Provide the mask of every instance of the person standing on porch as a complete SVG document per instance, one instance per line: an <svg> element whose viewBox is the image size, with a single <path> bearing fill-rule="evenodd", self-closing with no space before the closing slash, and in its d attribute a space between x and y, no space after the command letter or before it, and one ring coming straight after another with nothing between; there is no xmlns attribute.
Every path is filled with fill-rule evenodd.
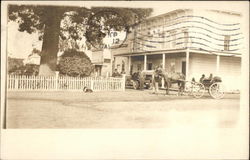
<svg viewBox="0 0 250 160"><path fill-rule="evenodd" d="M112 75L112 77L119 77L120 75L117 70L116 68Z"/></svg>

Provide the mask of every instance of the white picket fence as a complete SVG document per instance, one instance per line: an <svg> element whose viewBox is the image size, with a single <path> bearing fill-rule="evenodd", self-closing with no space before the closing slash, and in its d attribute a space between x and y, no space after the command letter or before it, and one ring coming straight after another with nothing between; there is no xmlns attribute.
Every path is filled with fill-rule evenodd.
<svg viewBox="0 0 250 160"><path fill-rule="evenodd" d="M61 90L74 91L82 91L85 86L92 89L94 91L124 91L125 89L125 75L121 78L107 77L87 77L83 78L79 77L53 76L55 77L33 76L9 75L8 78L8 90L19 90L28 91L32 90L41 91L57 91Z"/></svg>

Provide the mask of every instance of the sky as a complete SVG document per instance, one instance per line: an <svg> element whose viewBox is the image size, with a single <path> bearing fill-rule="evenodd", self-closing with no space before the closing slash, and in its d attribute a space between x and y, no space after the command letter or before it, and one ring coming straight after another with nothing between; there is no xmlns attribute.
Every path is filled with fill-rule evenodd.
<svg viewBox="0 0 250 160"><path fill-rule="evenodd" d="M18 29L18 24L14 22L10 22L8 25L8 39L7 43L8 47L8 55L12 57L19 58L25 58L30 54L33 49L33 47L38 49L41 50L41 47L42 41L38 41L38 35L36 34L29 34L26 32L19 32Z"/></svg>
<svg viewBox="0 0 250 160"><path fill-rule="evenodd" d="M77 1L68 3L67 1L63 1L59 2L57 1L56 5L64 5L71 6L69 5L79 6L83 6L89 8L93 6L102 6L123 7L146 8L152 8L153 10L152 16L163 14L176 9L216 9L221 10L238 12L244 14L242 15L248 14L248 7L249 3L242 1L220 1L216 2L216 1L211 2L207 1L106 1L100 4L100 2L96 1ZM18 32L18 24L13 22L8 23L8 39L7 43L8 49L8 53L11 53L11 57L22 58L26 58L32 51L33 47L41 50L41 46L42 42L38 40L37 34L29 34L25 32ZM32 4L42 4L55 5L55 3L50 1L35 1L31 2L9 2L7 3L21 4L19 3Z"/></svg>

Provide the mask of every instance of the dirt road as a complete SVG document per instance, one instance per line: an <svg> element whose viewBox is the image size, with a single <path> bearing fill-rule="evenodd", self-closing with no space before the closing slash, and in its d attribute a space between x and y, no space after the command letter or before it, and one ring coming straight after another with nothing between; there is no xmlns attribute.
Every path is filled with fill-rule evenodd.
<svg viewBox="0 0 250 160"><path fill-rule="evenodd" d="M89 94L78 92L8 92L7 107L7 127L10 128L165 128L175 126L221 127L233 127L237 124L239 111L239 95L226 95L222 100L216 100L206 95L203 99L195 99L189 96L179 96L174 95L164 96L163 93L159 95L152 94L150 91L142 91L128 90L124 92L97 92Z"/></svg>

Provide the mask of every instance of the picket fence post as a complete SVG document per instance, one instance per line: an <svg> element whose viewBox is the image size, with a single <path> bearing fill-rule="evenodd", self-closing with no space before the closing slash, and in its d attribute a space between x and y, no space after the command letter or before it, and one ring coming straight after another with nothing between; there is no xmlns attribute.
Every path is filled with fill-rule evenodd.
<svg viewBox="0 0 250 160"><path fill-rule="evenodd" d="M93 91L94 89L94 81L93 77L91 77L90 82L91 82L90 87Z"/></svg>
<svg viewBox="0 0 250 160"><path fill-rule="evenodd" d="M15 87L13 88L17 90L18 88L18 78L15 76L13 77L15 82Z"/></svg>
<svg viewBox="0 0 250 160"><path fill-rule="evenodd" d="M58 82L59 77L59 73L60 72L56 71L56 75L55 80L56 81L55 86L55 90L58 90L58 84L59 80Z"/></svg>
<svg viewBox="0 0 250 160"><path fill-rule="evenodd" d="M121 88L122 86L122 91L125 91L125 84L126 78L126 74L122 74L122 84Z"/></svg>

